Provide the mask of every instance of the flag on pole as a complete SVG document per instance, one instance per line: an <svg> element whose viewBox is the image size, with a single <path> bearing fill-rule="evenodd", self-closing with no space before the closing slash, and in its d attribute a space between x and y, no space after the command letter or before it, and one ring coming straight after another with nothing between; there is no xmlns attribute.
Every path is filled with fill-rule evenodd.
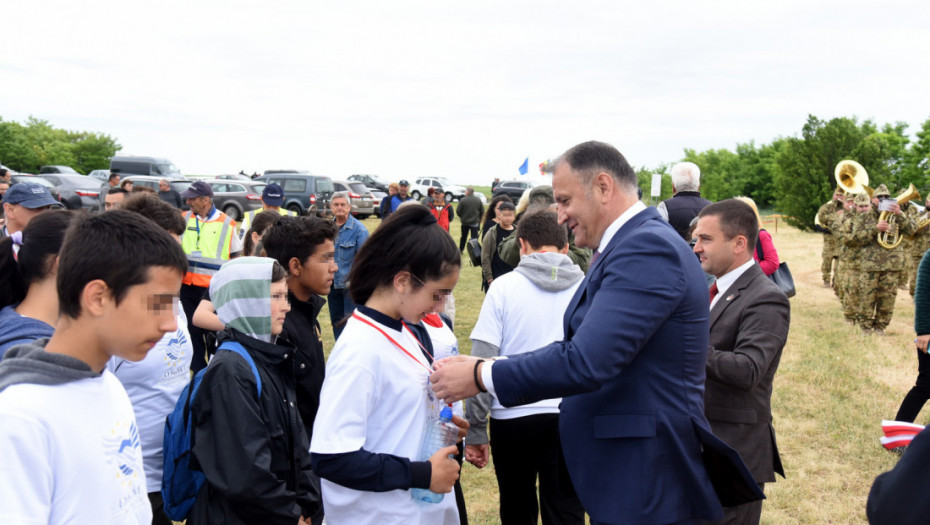
<svg viewBox="0 0 930 525"><path fill-rule="evenodd" d="M522 175L526 175L528 172L528 156L524 161L519 168L519 173Z"/></svg>

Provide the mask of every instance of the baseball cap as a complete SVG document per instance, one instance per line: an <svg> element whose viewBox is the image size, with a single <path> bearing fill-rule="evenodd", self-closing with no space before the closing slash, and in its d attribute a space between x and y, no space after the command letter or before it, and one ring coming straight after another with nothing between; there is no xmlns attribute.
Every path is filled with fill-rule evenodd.
<svg viewBox="0 0 930 525"><path fill-rule="evenodd" d="M265 186L262 193L262 202L269 206L281 206L284 201L284 196L282 187L278 184L272 183Z"/></svg>
<svg viewBox="0 0 930 525"><path fill-rule="evenodd" d="M3 203L17 204L29 209L33 209L48 206L59 206L62 204L53 198L47 188L39 184L27 182L23 182L14 185L7 190L4 196Z"/></svg>
<svg viewBox="0 0 930 525"><path fill-rule="evenodd" d="M403 179L399 181L399 185L402 186L409 186L409 182L407 180Z"/></svg>
<svg viewBox="0 0 930 525"><path fill-rule="evenodd" d="M214 194L210 185L202 181L195 181L185 190L181 194L182 199L191 199L204 196L212 197Z"/></svg>

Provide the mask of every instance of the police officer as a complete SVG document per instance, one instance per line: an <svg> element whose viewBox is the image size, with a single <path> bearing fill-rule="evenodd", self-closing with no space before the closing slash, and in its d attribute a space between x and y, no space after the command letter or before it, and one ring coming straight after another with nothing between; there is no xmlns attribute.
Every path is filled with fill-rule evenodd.
<svg viewBox="0 0 930 525"><path fill-rule="evenodd" d="M297 216L295 212L282 208L284 200L284 193L282 187L274 182L265 186L262 193L262 208L249 211L244 216L239 229L239 237L242 238L249 230L256 215L263 211L272 211L277 212L282 216Z"/></svg>
<svg viewBox="0 0 930 525"><path fill-rule="evenodd" d="M188 270L182 281L181 299L184 310L187 316L194 352L191 370L195 372L206 366L206 352L205 331L193 324L192 319L193 314L208 288L212 277L226 261L241 254L242 242L236 231L237 223L213 205L213 189L204 181L196 181L180 195L191 209L183 215L187 222L185 232L181 240L183 249L188 259Z"/></svg>

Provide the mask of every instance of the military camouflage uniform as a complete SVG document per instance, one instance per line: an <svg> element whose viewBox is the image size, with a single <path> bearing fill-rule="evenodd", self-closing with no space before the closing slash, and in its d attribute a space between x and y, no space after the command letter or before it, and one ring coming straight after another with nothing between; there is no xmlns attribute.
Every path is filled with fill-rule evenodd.
<svg viewBox="0 0 930 525"><path fill-rule="evenodd" d="M834 282L843 308L844 317L849 324L858 322L861 299L859 288L859 281L861 273L861 260L864 247L867 243L860 237L854 236L854 228L861 227L861 215L854 210L846 210L835 223L838 236L838 243L840 258Z"/></svg>
<svg viewBox="0 0 930 525"><path fill-rule="evenodd" d="M842 202L832 199L830 201L822 205L818 212L818 218L821 226L832 233L823 233L822 269L822 277L825 285L830 285L833 281L834 261L837 261L839 248L837 237L833 232L835 223L842 215L837 212L842 209Z"/></svg>
<svg viewBox="0 0 930 525"><path fill-rule="evenodd" d="M879 232L877 228L879 212L874 210L858 216L853 227L854 231L853 236L861 242L866 242L861 255L861 272L859 281L861 298L858 322L864 331L874 330L882 333L892 318L899 277L904 264L905 253L901 246L891 250L885 249L878 244L877 236ZM910 235L916 227L914 222L904 212L894 216L901 235Z"/></svg>
<svg viewBox="0 0 930 525"><path fill-rule="evenodd" d="M903 290L907 288L909 278L911 271L911 257L914 247L914 240L911 235L905 235L901 243L905 255L902 259L902 269L899 278L899 289ZM916 224L919 211L909 203L902 204L902 213L905 214ZM919 257L914 266L914 270L916 273L916 265L919 264Z"/></svg>
<svg viewBox="0 0 930 525"><path fill-rule="evenodd" d="M909 284L909 292L912 297L915 293L916 275L919 264L924 254L930 247L930 226L921 229L909 238L910 244L908 268ZM914 220L915 224L919 224L921 218L925 218L930 217L930 210L927 210L923 215L915 214ZM913 205L911 208L916 209Z"/></svg>

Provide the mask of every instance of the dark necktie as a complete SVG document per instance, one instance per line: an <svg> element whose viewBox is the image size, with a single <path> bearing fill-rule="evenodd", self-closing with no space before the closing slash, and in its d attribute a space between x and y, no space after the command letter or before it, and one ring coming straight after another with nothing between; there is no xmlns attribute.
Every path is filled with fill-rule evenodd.
<svg viewBox="0 0 930 525"><path fill-rule="evenodd" d="M710 302L712 303L715 297L718 293L718 289L717 284L718 283L714 282L709 289L709 294Z"/></svg>

